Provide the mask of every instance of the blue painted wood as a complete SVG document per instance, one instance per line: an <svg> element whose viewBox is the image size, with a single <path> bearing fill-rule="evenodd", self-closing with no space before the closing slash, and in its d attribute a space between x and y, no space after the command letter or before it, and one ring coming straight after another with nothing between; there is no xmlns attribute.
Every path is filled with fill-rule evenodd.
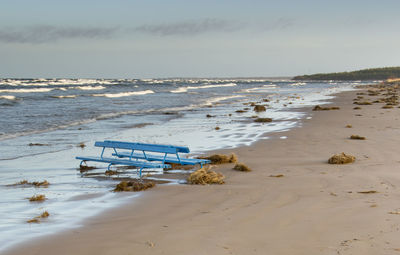
<svg viewBox="0 0 400 255"><path fill-rule="evenodd" d="M103 142L97 142L96 141L95 146L100 147L113 148L122 149L137 150L153 152L166 153L172 154L171 153L175 154L182 151L188 151L190 150L186 147L181 147L169 145L148 144L138 143L125 142L115 141L107 141L107 140Z"/></svg>
<svg viewBox="0 0 400 255"><path fill-rule="evenodd" d="M99 162L122 165L127 165L134 166L142 168L171 168L171 166L167 164L155 163L143 161L136 160L132 161L132 160L116 158L102 157L81 157L77 156L76 159L84 161L90 161Z"/></svg>
<svg viewBox="0 0 400 255"><path fill-rule="evenodd" d="M171 156L165 157L165 155L161 155L147 154L147 158L144 157L143 154L139 153L135 153L117 152L119 153L114 153L111 155L123 158L131 157L137 159L145 159L151 161L159 161L167 163L174 163L184 165L192 165L201 164L199 165L211 163L211 162L212 161L203 159L185 158L180 158L182 157L177 158L176 156Z"/></svg>

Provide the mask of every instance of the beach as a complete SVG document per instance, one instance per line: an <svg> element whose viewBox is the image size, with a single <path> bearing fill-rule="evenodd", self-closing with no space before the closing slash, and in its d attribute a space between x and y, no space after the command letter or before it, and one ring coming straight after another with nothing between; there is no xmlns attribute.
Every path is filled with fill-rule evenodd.
<svg viewBox="0 0 400 255"><path fill-rule="evenodd" d="M397 172L399 168L398 149L400 138L398 108L382 109L383 104L361 105L359 110L354 110L353 100L362 90L339 93L330 105L340 107L340 110L312 111L312 118L304 119L299 127L284 132L276 133L266 140L261 140L251 145L217 152L229 153L234 152L242 162L252 168L251 172L232 171L233 164L223 164L211 169L226 175L225 185L159 185L152 189L144 192L131 203L128 201L116 208L110 209L97 216L85 220L82 227L66 230L53 235L31 240L2 253L7 255L20 254L397 254L400 250L398 235L400 224L400 207L398 203L400 178ZM342 152L356 156L356 160L353 164L333 165L326 163L332 155ZM365 136L367 140L350 140L351 135ZM352 129L345 126L352 125Z"/></svg>

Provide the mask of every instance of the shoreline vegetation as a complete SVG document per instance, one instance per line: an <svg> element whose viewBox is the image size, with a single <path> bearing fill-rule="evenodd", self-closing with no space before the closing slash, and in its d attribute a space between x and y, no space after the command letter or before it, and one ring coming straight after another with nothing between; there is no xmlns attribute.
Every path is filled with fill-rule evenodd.
<svg viewBox="0 0 400 255"><path fill-rule="evenodd" d="M400 67L385 67L383 68L376 68L364 69L355 71L347 72L324 73L320 73L309 75L305 75L295 76L292 80L300 80L298 81L307 80L340 80L344 81L365 80L384 80L396 78L400 78Z"/></svg>

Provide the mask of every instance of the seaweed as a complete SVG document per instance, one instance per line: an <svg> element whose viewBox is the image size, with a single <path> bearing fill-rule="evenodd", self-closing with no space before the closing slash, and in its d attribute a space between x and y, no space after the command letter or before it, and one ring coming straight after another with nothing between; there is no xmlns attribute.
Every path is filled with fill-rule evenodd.
<svg viewBox="0 0 400 255"><path fill-rule="evenodd" d="M346 155L346 154L342 152L341 154L336 154L331 157L328 161L328 163L333 164L345 164L352 163L354 162L356 158L354 156L350 155Z"/></svg>
<svg viewBox="0 0 400 255"><path fill-rule="evenodd" d="M282 174L279 174L275 175L269 175L269 177L273 177L278 178L284 177L284 175Z"/></svg>
<svg viewBox="0 0 400 255"><path fill-rule="evenodd" d="M346 127L347 128L352 128L352 125L351 124L347 124Z"/></svg>
<svg viewBox="0 0 400 255"><path fill-rule="evenodd" d="M261 112L266 111L266 107L262 105L254 105L254 109L252 109L256 112Z"/></svg>
<svg viewBox="0 0 400 255"><path fill-rule="evenodd" d="M356 135L352 135L351 134L350 139L359 140L366 140L366 138L362 136Z"/></svg>
<svg viewBox="0 0 400 255"><path fill-rule="evenodd" d="M211 161L211 164L219 164L232 163L236 163L237 161L237 157L236 155L232 153L231 155L217 154L212 155L207 157L197 157L200 159L207 159Z"/></svg>
<svg viewBox="0 0 400 255"><path fill-rule="evenodd" d="M45 199L46 201L46 199L45 195L41 194L37 195L35 195L30 198L29 199L30 202L43 202Z"/></svg>
<svg viewBox="0 0 400 255"><path fill-rule="evenodd" d="M252 171L249 167L242 163L238 163L232 168L235 170L239 171L248 172Z"/></svg>
<svg viewBox="0 0 400 255"><path fill-rule="evenodd" d="M338 110L341 108L336 106L328 107L322 107L318 105L316 105L313 109L313 111L323 111L334 110Z"/></svg>
<svg viewBox="0 0 400 255"><path fill-rule="evenodd" d="M272 122L272 118L256 118L254 121L254 122L261 123Z"/></svg>
<svg viewBox="0 0 400 255"><path fill-rule="evenodd" d="M29 220L27 220L27 223L39 223L41 222L40 219L47 218L51 215L46 211L45 211L39 216L37 216Z"/></svg>
<svg viewBox="0 0 400 255"><path fill-rule="evenodd" d="M79 169L81 173L82 173L86 172L90 170L97 169L96 167L93 167L85 165L80 165L78 171Z"/></svg>
<svg viewBox="0 0 400 255"><path fill-rule="evenodd" d="M244 110L237 110L234 112L239 113L244 113L248 111Z"/></svg>
<svg viewBox="0 0 400 255"><path fill-rule="evenodd" d="M120 183L116 185L115 189L112 191L117 192L121 192L125 191L132 192L136 192L145 190L155 187L155 182L149 181L150 182L136 181L121 181Z"/></svg>
<svg viewBox="0 0 400 255"><path fill-rule="evenodd" d="M190 175L187 180L189 184L199 184L203 185L208 184L225 184L224 179L225 177L221 174L210 170L203 167L192 173Z"/></svg>

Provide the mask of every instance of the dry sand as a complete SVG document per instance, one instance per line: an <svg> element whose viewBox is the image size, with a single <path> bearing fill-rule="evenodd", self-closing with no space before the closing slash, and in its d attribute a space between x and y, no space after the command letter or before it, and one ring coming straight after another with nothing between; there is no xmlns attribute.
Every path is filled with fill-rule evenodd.
<svg viewBox="0 0 400 255"><path fill-rule="evenodd" d="M241 172L232 170L233 164L223 165L213 168L226 176L226 185L193 185L157 186L132 202L86 221L84 227L65 231L59 234L39 239L12 249L4 254L59 254L111 254L312 254L400 254L399 230L400 224L400 204L400 158L399 154L400 134L400 108L382 109L382 104L363 106L361 110L353 110L352 100L356 97L356 92L341 93L334 101L334 106L340 106L340 110L333 111L313 112L313 118L302 122L302 127L277 135L269 140L261 141L252 146L232 150L239 156L239 161L247 164L253 172ZM342 152L351 154L357 157L355 164L331 165L326 163L330 156ZM349 140L351 134L366 136L367 140ZM285 175L279 179L270 175ZM375 193L358 193L366 191L378 191ZM350 123L354 128L345 128ZM289 139L278 139L286 135Z"/></svg>

